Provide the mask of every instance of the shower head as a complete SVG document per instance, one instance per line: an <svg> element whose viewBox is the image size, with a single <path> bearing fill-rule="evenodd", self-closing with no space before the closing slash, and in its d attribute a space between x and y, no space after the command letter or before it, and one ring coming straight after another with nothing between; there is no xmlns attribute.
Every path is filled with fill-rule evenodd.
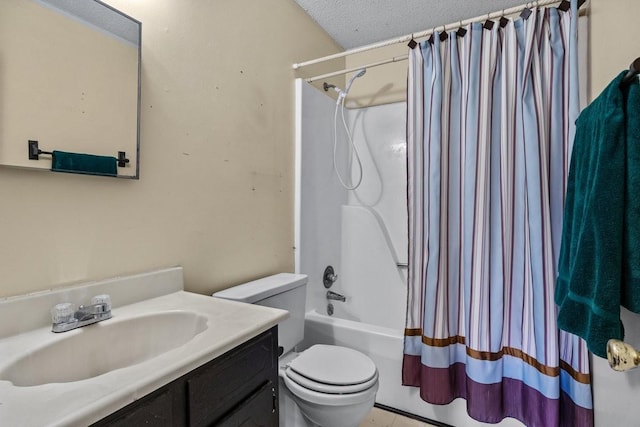
<svg viewBox="0 0 640 427"><path fill-rule="evenodd" d="M361 77L366 73L366 69L362 69L358 70L350 79L347 84L344 91L344 95L345 97L348 93L355 79Z"/></svg>
<svg viewBox="0 0 640 427"><path fill-rule="evenodd" d="M359 70L358 70L356 74L352 77L352 79L361 77L366 73L366 69L364 68Z"/></svg>

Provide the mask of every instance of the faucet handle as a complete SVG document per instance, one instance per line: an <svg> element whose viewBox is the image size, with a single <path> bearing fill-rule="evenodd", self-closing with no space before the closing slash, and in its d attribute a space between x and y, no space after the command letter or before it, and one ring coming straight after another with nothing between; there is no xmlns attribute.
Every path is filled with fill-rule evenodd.
<svg viewBox="0 0 640 427"><path fill-rule="evenodd" d="M91 303L93 305L100 304L104 304L106 308L102 311L106 312L111 311L111 299L109 295L105 294L100 294L102 295L97 295L93 297L92 296Z"/></svg>
<svg viewBox="0 0 640 427"><path fill-rule="evenodd" d="M70 322L73 318L75 310L72 303L66 302L68 303L60 303L54 306L51 310L51 314L53 323L56 324Z"/></svg>

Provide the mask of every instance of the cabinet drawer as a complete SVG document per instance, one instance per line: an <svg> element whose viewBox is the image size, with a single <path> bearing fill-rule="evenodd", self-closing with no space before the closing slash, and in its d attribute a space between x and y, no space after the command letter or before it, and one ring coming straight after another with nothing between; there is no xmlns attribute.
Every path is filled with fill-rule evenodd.
<svg viewBox="0 0 640 427"><path fill-rule="evenodd" d="M196 370L187 381L187 399L189 418L189 426L194 427L208 426L218 422L227 415L251 395L262 389L267 383L277 384L277 333L275 329L270 333L254 338L241 348L233 350L225 354L212 365L206 365Z"/></svg>

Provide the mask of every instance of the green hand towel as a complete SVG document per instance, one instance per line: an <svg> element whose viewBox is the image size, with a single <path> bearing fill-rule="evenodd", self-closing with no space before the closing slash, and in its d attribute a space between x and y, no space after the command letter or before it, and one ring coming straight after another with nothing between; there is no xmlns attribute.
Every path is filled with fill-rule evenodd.
<svg viewBox="0 0 640 427"><path fill-rule="evenodd" d="M110 176L117 176L117 159L114 157L93 155L87 154L66 152L62 151L52 151L52 171L61 172L67 172L83 174Z"/></svg>
<svg viewBox="0 0 640 427"><path fill-rule="evenodd" d="M620 304L637 311L640 307L640 245L640 225L638 221L637 210L640 205L633 193L637 194L640 181L640 122L640 89L637 82L619 87L625 72L619 75L578 117L567 190L555 301L558 306L558 327L585 339L590 351L601 357L606 357L606 343L610 338L623 339L624 331L620 316Z"/></svg>

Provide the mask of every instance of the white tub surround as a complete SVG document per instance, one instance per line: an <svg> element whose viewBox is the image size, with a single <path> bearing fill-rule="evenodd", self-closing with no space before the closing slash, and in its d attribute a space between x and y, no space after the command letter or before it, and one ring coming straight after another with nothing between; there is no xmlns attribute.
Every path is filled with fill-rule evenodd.
<svg viewBox="0 0 640 427"><path fill-rule="evenodd" d="M201 321L206 319L206 328L199 326L192 339L147 360L83 380L42 384L33 386L17 386L6 380L0 380L0 425L41 426L87 426L187 373L276 325L288 316L286 311L212 298L183 291L182 268L172 268L159 271L6 299L0 301L0 373L18 359L64 339L74 339L77 334L90 334L98 328L112 328L116 322L135 322L135 318L179 311L196 315ZM52 334L48 309L59 302L68 301L79 303L87 302L91 296L100 293L109 293L112 298L112 319L60 334ZM122 339L103 343L98 351L116 354L136 349L136 342L128 339L124 330ZM90 348L77 352L75 362L80 365L96 349ZM40 368L55 370L57 365L53 362ZM24 331L24 324L30 325L30 330Z"/></svg>
<svg viewBox="0 0 640 427"><path fill-rule="evenodd" d="M416 388L402 386L402 358L407 295L406 279L408 258L408 245L406 195L406 102L347 110L347 120L362 161L364 174L362 183L356 191L345 192L337 185L332 165L332 143L334 100L304 82L297 84L298 96L298 124L297 205L296 252L297 256L296 271L309 275L305 324L305 338L301 351L314 344L330 344L349 347L368 355L378 368L380 385L376 397L378 403L424 417L457 426L474 427L485 426L467 416L465 400L458 399L448 405L433 405L422 401ZM330 289L345 296L346 302L328 301L321 274L328 263L334 266L338 279ZM500 422L499 426L522 426L520 422L511 419ZM347 162L351 160L345 153L340 153L337 160ZM328 302L333 305L333 316L326 315ZM339 146L344 146L346 137L339 134Z"/></svg>

